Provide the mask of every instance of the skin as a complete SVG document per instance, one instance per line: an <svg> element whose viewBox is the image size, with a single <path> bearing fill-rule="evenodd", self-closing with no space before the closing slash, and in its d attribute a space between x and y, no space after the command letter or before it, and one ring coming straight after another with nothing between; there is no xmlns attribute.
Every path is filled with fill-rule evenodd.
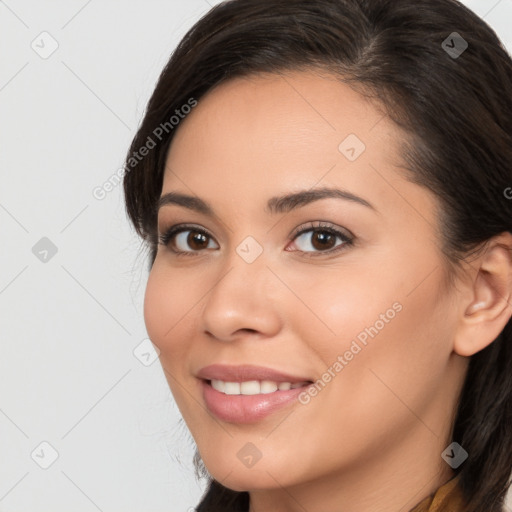
<svg viewBox="0 0 512 512"><path fill-rule="evenodd" d="M159 233L174 224L189 223L205 228L212 236L204 250L183 241L173 248L196 253L179 257L161 244L146 287L144 314L149 337L160 350L160 360L172 393L211 475L230 489L250 491L252 512L349 510L353 512L408 511L455 475L440 455L450 443L455 409L470 357L494 340L511 316L511 236L505 233L488 245L488 250L472 260L453 287L446 286L447 268L440 249L436 198L427 190L404 179L397 145L403 135L382 112L346 85L311 71L233 79L210 91L179 126L168 155L161 195L175 191L197 196L210 203L217 215L212 218L177 205L162 206L158 218ZM317 380L344 353L359 333L372 325L397 302L403 307L325 387L305 405L296 402L255 423L242 425L217 420L205 408L197 372L208 364L256 364ZM335 198L323 199L284 214L269 214L264 208L269 197L324 186L343 188L370 202L377 211L357 203ZM318 229L292 239L293 229L319 220L354 234L354 243L329 256L315 241ZM352 163L337 148L349 134L357 134L367 149ZM250 265L239 256L235 248L249 235L263 247L263 253ZM263 454L260 460L248 469L236 454L249 441ZM343 242L337 237L327 249Z"/></svg>

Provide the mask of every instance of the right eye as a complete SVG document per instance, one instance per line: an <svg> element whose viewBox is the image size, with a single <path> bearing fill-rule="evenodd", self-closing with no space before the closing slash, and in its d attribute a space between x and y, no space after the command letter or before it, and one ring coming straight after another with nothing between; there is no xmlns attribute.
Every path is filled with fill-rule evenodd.
<svg viewBox="0 0 512 512"><path fill-rule="evenodd" d="M170 227L161 234L159 238L159 242L170 249L175 255L193 255L203 249L212 248L208 242L208 240L213 241L213 239L209 233L202 228L195 226L176 225ZM187 250L187 245L191 250Z"/></svg>

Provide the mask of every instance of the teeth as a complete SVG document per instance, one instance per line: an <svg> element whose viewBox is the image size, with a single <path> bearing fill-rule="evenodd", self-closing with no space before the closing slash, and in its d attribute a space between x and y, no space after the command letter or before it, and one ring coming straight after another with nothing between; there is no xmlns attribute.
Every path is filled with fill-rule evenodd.
<svg viewBox="0 0 512 512"><path fill-rule="evenodd" d="M223 392L224 392L225 388L225 383L224 381L216 380L212 380L211 383L212 387L218 391Z"/></svg>
<svg viewBox="0 0 512 512"><path fill-rule="evenodd" d="M224 385L224 393L230 395L239 395L241 390L241 388L240 383L236 382L225 382Z"/></svg>
<svg viewBox="0 0 512 512"><path fill-rule="evenodd" d="M287 382L278 382L264 380L260 381L255 380L251 381L237 382L228 382L214 379L210 381L212 386L217 391L230 395L251 395L272 393L278 390L280 391L284 391L301 387L308 384L308 382L293 383Z"/></svg>
<svg viewBox="0 0 512 512"><path fill-rule="evenodd" d="M262 381L261 384L261 393L271 393L277 391L278 387L277 383L276 382L268 381Z"/></svg>
<svg viewBox="0 0 512 512"><path fill-rule="evenodd" d="M247 382L242 382L240 386L240 394L248 395L252 395L259 394L260 392L260 385L259 381L245 381Z"/></svg>

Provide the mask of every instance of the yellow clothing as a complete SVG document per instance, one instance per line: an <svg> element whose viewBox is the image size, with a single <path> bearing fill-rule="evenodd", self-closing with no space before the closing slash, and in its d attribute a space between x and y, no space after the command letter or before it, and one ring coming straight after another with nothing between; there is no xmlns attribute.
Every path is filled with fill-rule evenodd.
<svg viewBox="0 0 512 512"><path fill-rule="evenodd" d="M459 477L456 476L442 486L433 494L423 500L409 512L464 512L466 504L462 494L462 491L459 485Z"/></svg>

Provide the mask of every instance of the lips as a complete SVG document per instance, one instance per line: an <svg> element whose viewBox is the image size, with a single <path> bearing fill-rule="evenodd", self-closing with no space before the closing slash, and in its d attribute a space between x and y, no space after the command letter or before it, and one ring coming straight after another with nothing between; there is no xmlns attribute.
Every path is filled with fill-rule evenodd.
<svg viewBox="0 0 512 512"><path fill-rule="evenodd" d="M287 405L298 402L298 397L312 382L308 377L294 375L277 371L269 368L247 365L238 366L216 365L211 365L201 369L197 375L201 380L203 398L209 411L219 419L230 423L245 424L258 422ZM246 385L256 391L245 394L247 390Z"/></svg>

